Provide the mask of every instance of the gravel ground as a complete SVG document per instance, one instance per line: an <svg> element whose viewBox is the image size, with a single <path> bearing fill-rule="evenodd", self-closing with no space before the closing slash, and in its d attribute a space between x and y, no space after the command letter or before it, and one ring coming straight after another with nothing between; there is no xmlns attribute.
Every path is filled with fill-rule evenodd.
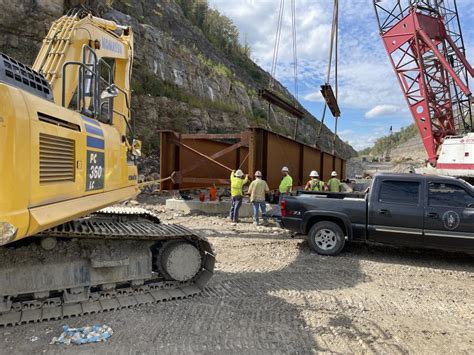
<svg viewBox="0 0 474 355"><path fill-rule="evenodd" d="M248 219L235 226L222 218L202 216L183 216L171 213L162 214L164 222L179 223L196 229L209 236L217 252L216 274L203 294L184 301L175 301L137 308L70 319L68 325L79 326L101 323L109 324L115 332L109 343L77 346L49 345L51 338L59 334L65 320L0 329L0 353L39 353L58 354L71 352L82 354L250 353L305 353L320 352L343 353L474 353L474 265L472 257L438 252L406 250L355 245L348 247L339 257L323 257L312 253L303 239L293 238L276 226L255 228Z"/></svg>

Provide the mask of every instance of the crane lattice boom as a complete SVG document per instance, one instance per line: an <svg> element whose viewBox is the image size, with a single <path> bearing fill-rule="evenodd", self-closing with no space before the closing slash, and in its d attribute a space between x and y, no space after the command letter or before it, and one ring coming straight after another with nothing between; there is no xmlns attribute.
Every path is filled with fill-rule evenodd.
<svg viewBox="0 0 474 355"><path fill-rule="evenodd" d="M446 137L470 132L473 128L469 99L471 94L468 84L468 75L474 76L474 70L466 59L463 42L455 0L445 1L420 0L407 2L404 7L401 0L384 1L374 0L381 35L386 49L413 117L418 127L431 164L436 166L440 148Z"/></svg>

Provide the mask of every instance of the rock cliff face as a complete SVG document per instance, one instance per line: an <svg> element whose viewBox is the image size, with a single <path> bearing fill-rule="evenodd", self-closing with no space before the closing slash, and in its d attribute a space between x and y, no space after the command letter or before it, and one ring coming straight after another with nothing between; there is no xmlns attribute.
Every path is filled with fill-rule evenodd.
<svg viewBox="0 0 474 355"><path fill-rule="evenodd" d="M399 145L392 150L391 155L392 160L397 161L403 161L410 160L416 162L421 163L425 162L428 158L427 154L420 136L416 136Z"/></svg>
<svg viewBox="0 0 474 355"><path fill-rule="evenodd" d="M42 40L52 22L71 7L82 5L89 7L99 16L132 26L135 34L135 57L133 77L133 104L139 137L144 140L147 152L156 149L159 143L156 132L161 129L171 129L189 133L200 132L237 132L249 126L266 126L268 118L268 105L258 97L257 90L268 82L269 74L250 61L244 66L231 60L208 41L201 31L184 16L179 5L172 0L104 0L92 1L70 0L16 0L14 7L10 1L0 0L0 50L29 65L33 62ZM300 141L320 146L323 150L331 151L333 133L324 125L319 141L314 141L320 123L308 113L299 123L297 136ZM294 128L294 118L275 108L270 116L269 123L272 130L291 136ZM351 147L337 138L336 151L346 159L356 154ZM276 90L284 97L295 100L282 85L276 82Z"/></svg>

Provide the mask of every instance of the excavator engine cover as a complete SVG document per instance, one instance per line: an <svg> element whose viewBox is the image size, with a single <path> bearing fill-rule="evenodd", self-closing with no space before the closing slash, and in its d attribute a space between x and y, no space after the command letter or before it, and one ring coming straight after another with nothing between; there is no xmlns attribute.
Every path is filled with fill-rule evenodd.
<svg viewBox="0 0 474 355"><path fill-rule="evenodd" d="M53 100L52 90L50 85L44 76L27 66L0 52L0 81L28 92L52 102Z"/></svg>

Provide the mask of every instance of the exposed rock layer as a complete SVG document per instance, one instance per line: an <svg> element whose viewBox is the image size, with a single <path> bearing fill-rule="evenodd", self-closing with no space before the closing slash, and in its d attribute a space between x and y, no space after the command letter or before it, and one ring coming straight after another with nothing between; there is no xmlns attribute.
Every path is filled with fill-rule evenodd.
<svg viewBox="0 0 474 355"><path fill-rule="evenodd" d="M199 29L192 25L184 16L179 6L173 0L142 0L132 2L128 0L113 1L109 0L90 1L70 0L17 0L14 7L9 1L0 0L0 50L27 64L32 64L43 39L52 22L69 9L80 4L87 6L100 16L125 24L131 25L135 34L134 93L133 106L137 123L137 134L143 139L147 150L156 149L158 145L157 130L170 129L185 132L237 132L249 126L266 126L268 113L267 104L258 97L257 92L263 82L268 81L268 74L251 62L251 71L233 62L223 53L212 46ZM324 125L319 141L314 141L320 123L307 112L306 117L301 120L298 127L297 139L310 144L316 144L326 151L332 151L333 133ZM295 119L282 111L275 109L270 116L270 126L272 130L289 136L293 134ZM338 138L336 144L336 152L345 158L355 155L355 150ZM286 89L278 83L276 89L281 95L294 100Z"/></svg>

